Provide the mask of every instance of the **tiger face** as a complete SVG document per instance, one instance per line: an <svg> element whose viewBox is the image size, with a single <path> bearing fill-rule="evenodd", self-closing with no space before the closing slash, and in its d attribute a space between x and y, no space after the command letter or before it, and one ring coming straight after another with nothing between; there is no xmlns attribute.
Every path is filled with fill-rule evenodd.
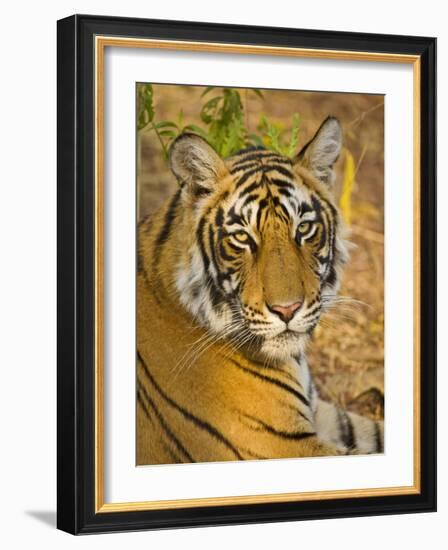
<svg viewBox="0 0 448 550"><path fill-rule="evenodd" d="M342 227L338 212L331 195L333 168L341 149L342 134L339 122L330 117L322 125L314 137L293 160L264 149L249 149L223 161L203 139L193 134L183 134L173 144L170 157L172 170L181 184L182 218L181 230L184 234L175 277L175 285L180 301L197 320L218 338L227 339L259 360L282 361L300 354L321 315L335 296L338 288L340 269L346 258L346 251L342 237Z"/></svg>

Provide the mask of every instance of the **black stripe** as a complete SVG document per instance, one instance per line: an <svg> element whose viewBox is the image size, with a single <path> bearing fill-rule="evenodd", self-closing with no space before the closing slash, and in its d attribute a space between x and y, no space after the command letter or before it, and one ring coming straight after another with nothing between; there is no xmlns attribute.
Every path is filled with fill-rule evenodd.
<svg viewBox="0 0 448 550"><path fill-rule="evenodd" d="M142 272L143 269L144 271L144 259L142 251L141 251L139 247L137 250L137 271L138 273Z"/></svg>
<svg viewBox="0 0 448 550"><path fill-rule="evenodd" d="M274 185L280 189L287 189L291 191L295 191L297 189L296 187L290 180L286 180L279 178L273 177L275 178L269 178L269 183L273 184Z"/></svg>
<svg viewBox="0 0 448 550"><path fill-rule="evenodd" d="M336 218L337 216L337 211L335 207L332 203L331 201L326 198L316 189L314 189L314 194L317 195L319 201L327 207L330 211L333 217ZM312 202L314 198L315 197L312 197Z"/></svg>
<svg viewBox="0 0 448 550"><path fill-rule="evenodd" d="M321 307L321 306L319 303L318 305L308 312L306 315L302 316L302 318L303 320L308 318L314 315Z"/></svg>
<svg viewBox="0 0 448 550"><path fill-rule="evenodd" d="M199 222L196 232L196 239L199 245L200 250L204 266L206 272L208 272L208 268L210 263L210 260L207 254L204 243L204 239L203 232L206 221L203 217Z"/></svg>
<svg viewBox="0 0 448 550"><path fill-rule="evenodd" d="M204 242L204 232L205 218L202 218L198 227L197 237L199 241L200 248L206 273L207 280L206 283L209 289L210 297L215 308L222 303L222 298L220 290L215 281L208 272L209 265L212 263L217 273L219 271L217 264L214 242L214 237L213 228L211 224L209 226L208 236L211 258L208 257Z"/></svg>
<svg viewBox="0 0 448 550"><path fill-rule="evenodd" d="M355 448L356 446L356 439L354 431L354 427L351 419L349 415L350 414L345 413L346 418L347 422L346 426L347 430L347 447L350 448Z"/></svg>
<svg viewBox="0 0 448 550"><path fill-rule="evenodd" d="M165 217L163 225L157 237L155 242L156 246L152 266L155 271L160 260L161 255L163 247L170 235L172 225L175 217L176 211L180 198L181 194L181 190L179 189L174 196L171 201L165 214Z"/></svg>
<svg viewBox="0 0 448 550"><path fill-rule="evenodd" d="M219 248L220 254L222 258L223 259L227 261L231 262L236 259L235 258L234 256L229 255L225 249L223 241L219 243Z"/></svg>
<svg viewBox="0 0 448 550"><path fill-rule="evenodd" d="M157 383L151 374L148 367L142 357L139 351L137 350L138 357L142 364L144 372L149 380L154 386L158 392L165 400L169 404L183 415L187 419L198 427L207 432L214 437L232 451L238 459L242 460L243 458L241 455L231 442L226 438L213 426L207 422L197 417L177 403L164 392Z"/></svg>
<svg viewBox="0 0 448 550"><path fill-rule="evenodd" d="M224 222L224 212L222 207L219 207L216 213L215 219L215 223L217 227L221 228Z"/></svg>
<svg viewBox="0 0 448 550"><path fill-rule="evenodd" d="M320 265L323 266L327 265L330 259L328 254L327 256L317 256L317 259Z"/></svg>
<svg viewBox="0 0 448 550"><path fill-rule="evenodd" d="M323 212L324 212L326 217L327 229L329 233L329 250L330 248L329 256L331 261L335 259L336 246L337 216L337 212L333 204L325 198L316 190L315 194L318 198L312 197L312 204L320 218L320 220L325 227ZM332 277L336 282L336 272L331 273ZM327 272L326 276L328 276Z"/></svg>
<svg viewBox="0 0 448 550"><path fill-rule="evenodd" d="M142 264L139 274L143 276L144 283L147 288L153 295L157 303L160 305L162 304L162 300L160 296L159 295L159 290L156 285L152 284L151 283L147 272L144 266Z"/></svg>
<svg viewBox="0 0 448 550"><path fill-rule="evenodd" d="M333 262L335 255L336 233L336 228L331 212L329 213L326 209L322 209L321 216L321 221L323 228L323 233L325 230L325 240L322 244L321 251L328 241L328 250L327 257L328 255L329 264L325 273L325 276L328 276L329 265Z"/></svg>
<svg viewBox="0 0 448 550"><path fill-rule="evenodd" d="M320 264L326 266L322 278L325 283L328 283L327 279L330 267L330 262L332 262L333 258L335 235L331 215L331 211L328 213L328 204L319 202L320 197L317 193L317 197L312 195L312 204L316 214L316 221L322 225L320 242L318 244L318 255ZM328 241L329 252L327 253L325 265L321 260L320 252ZM320 273L318 278L321 278Z"/></svg>
<svg viewBox="0 0 448 550"><path fill-rule="evenodd" d="M375 452L378 453L383 453L384 450L383 445L380 429L378 422L379 421L375 421L374 425L375 427Z"/></svg>
<svg viewBox="0 0 448 550"><path fill-rule="evenodd" d="M267 173L274 170L278 172L293 181L294 177L294 176L291 171L287 169L283 166L279 164L270 164L263 168L263 173Z"/></svg>
<svg viewBox="0 0 448 550"><path fill-rule="evenodd" d="M316 294L316 297L308 303L308 307L310 308L320 301L320 295L318 294ZM320 307L320 304L319 305Z"/></svg>
<svg viewBox="0 0 448 550"><path fill-rule="evenodd" d="M307 416L295 406L285 402L281 400L276 400L279 404L279 408L284 407L285 407L301 417L306 421L311 424L312 424L312 422L308 416Z"/></svg>
<svg viewBox="0 0 448 550"><path fill-rule="evenodd" d="M240 253L243 252L246 247L245 245L241 246L238 246L233 243L234 242L229 241L227 244L230 248L238 254L242 254Z"/></svg>
<svg viewBox="0 0 448 550"><path fill-rule="evenodd" d="M165 218L163 226L157 237L156 242L157 245L160 246L164 244L168 238L170 233L172 224L174 219L178 203L180 199L181 194L181 190L178 190L171 201L167 210L165 214Z"/></svg>
<svg viewBox="0 0 448 550"><path fill-rule="evenodd" d="M299 383L297 379L289 372L284 370L283 368L272 365L268 366L269 365L261 365L260 363L260 368L264 371L269 371L274 372L282 376L286 377L286 378L294 383ZM262 322L262 324L271 324L268 322ZM297 363L300 365L300 362ZM296 360L297 362L297 357Z"/></svg>
<svg viewBox="0 0 448 550"><path fill-rule="evenodd" d="M242 211L246 206L255 201L259 199L259 195L253 193L247 195L240 209Z"/></svg>
<svg viewBox="0 0 448 550"><path fill-rule="evenodd" d="M267 207L268 207L269 202L266 198L259 201L256 223L258 231L259 230L261 229L261 219L263 212L263 210Z"/></svg>
<svg viewBox="0 0 448 550"><path fill-rule="evenodd" d="M213 306L216 310L222 303L223 299L222 295L219 289L211 275L207 274L206 279L206 288L208 288L210 298Z"/></svg>
<svg viewBox="0 0 448 550"><path fill-rule="evenodd" d="M321 221L321 234L318 245L318 249L321 250L324 246L327 240L327 227Z"/></svg>
<svg viewBox="0 0 448 550"><path fill-rule="evenodd" d="M275 207L279 207L282 211L282 213L279 213L277 209L277 214L288 223L290 220L290 216L289 212L286 207L282 204L279 198L280 197L273 197L272 199L272 203L273 203Z"/></svg>
<svg viewBox="0 0 448 550"><path fill-rule="evenodd" d="M307 396L311 404L312 399L314 386L313 385L313 380L310 374L309 377L309 381L308 385Z"/></svg>
<svg viewBox="0 0 448 550"><path fill-rule="evenodd" d="M334 286L337 280L337 273L333 265L332 265L329 270L328 274L326 278L325 283L331 286Z"/></svg>
<svg viewBox="0 0 448 550"><path fill-rule="evenodd" d="M138 403L141 407L147 419L153 424L153 420L150 414L148 407L147 407L141 394L141 390L139 389L137 393L137 401Z"/></svg>
<svg viewBox="0 0 448 550"><path fill-rule="evenodd" d="M294 440L301 440L310 437L317 435L315 432L311 432L297 431L289 432L281 430L276 429L276 428L260 419L244 413L241 414L246 417L260 425L264 429L262 430L269 433L280 437L285 439Z"/></svg>
<svg viewBox="0 0 448 550"><path fill-rule="evenodd" d="M239 163L232 167L230 171L231 174L234 175L239 172L252 169L255 168L259 169L260 167L259 163L257 162L249 162L241 161L241 163Z"/></svg>
<svg viewBox="0 0 448 550"><path fill-rule="evenodd" d="M251 176L262 173L261 172L260 168L255 168L255 169L245 172L238 180L235 185L236 189L242 186Z"/></svg>
<svg viewBox="0 0 448 550"><path fill-rule="evenodd" d="M262 145L250 145L246 147L241 149L229 157L232 159L252 152L261 151L269 151Z"/></svg>
<svg viewBox="0 0 448 550"><path fill-rule="evenodd" d="M349 450L356 448L353 424L349 416L344 410L338 409L338 415L339 429L340 437L343 443Z"/></svg>
<svg viewBox="0 0 448 550"><path fill-rule="evenodd" d="M312 206L305 202L303 202L299 204L298 211L300 215L304 215L305 213L312 212L313 210Z"/></svg>
<svg viewBox="0 0 448 550"><path fill-rule="evenodd" d="M258 188L262 185L262 182L260 181L255 181L242 190L238 196L238 200L239 199L246 194L248 194L254 190Z"/></svg>
<svg viewBox="0 0 448 550"><path fill-rule="evenodd" d="M298 398L305 406L309 407L309 401L299 391L285 383L278 380L274 378L261 374L248 368L243 366L233 359L229 358L230 361L238 368L252 375L257 378L274 385L282 389Z"/></svg>
<svg viewBox="0 0 448 550"><path fill-rule="evenodd" d="M243 453L247 454L248 455L254 459L268 459L271 457L260 455L246 448L241 448L240 446L239 450Z"/></svg>
<svg viewBox="0 0 448 550"><path fill-rule="evenodd" d="M209 244L211 256L211 261L217 273L218 271L219 273L219 269L217 264L215 248L215 237L214 230L212 224L210 224L209 227Z"/></svg>
<svg viewBox="0 0 448 550"><path fill-rule="evenodd" d="M245 156L236 162L235 162L233 166L245 162L253 161L263 159L261 160L268 159L275 159L279 162L287 164L291 164L289 160L281 156L277 153L262 149L254 153L245 155Z"/></svg>
<svg viewBox="0 0 448 550"><path fill-rule="evenodd" d="M227 224L231 225L232 224L241 224L242 222L242 217L238 214L236 213L235 209L235 205L233 205L229 210L227 214Z"/></svg>
<svg viewBox="0 0 448 550"><path fill-rule="evenodd" d="M163 441L161 441L161 443L166 452L168 453L171 458L173 463L178 464L184 463L184 462L181 457L174 452L169 445L168 445Z"/></svg>
<svg viewBox="0 0 448 550"><path fill-rule="evenodd" d="M248 239L250 249L253 254L255 254L257 250L258 247L257 244L251 236L249 234L249 241Z"/></svg>
<svg viewBox="0 0 448 550"><path fill-rule="evenodd" d="M179 451L191 462L196 462L191 455L185 448L173 432L161 414L158 410L156 406L143 386L140 386L139 389L143 394L144 397L154 412L156 416L159 421L161 426L169 438L174 444ZM139 355L140 362L141 361L143 366L145 366L142 360Z"/></svg>
<svg viewBox="0 0 448 550"><path fill-rule="evenodd" d="M282 188L278 188L277 191L280 194L288 198L289 199L295 199L295 197L288 189Z"/></svg>
<svg viewBox="0 0 448 550"><path fill-rule="evenodd" d="M210 297L215 308L222 303L222 295L214 280L208 272L210 263L210 259L207 253L204 242L204 228L206 221L205 216L199 222L196 233L196 239L198 243L207 277L206 283L209 287ZM216 267L216 262L215 253L213 245L213 240L210 234L212 230L212 226L210 225L209 237L212 254L215 260L214 264Z"/></svg>

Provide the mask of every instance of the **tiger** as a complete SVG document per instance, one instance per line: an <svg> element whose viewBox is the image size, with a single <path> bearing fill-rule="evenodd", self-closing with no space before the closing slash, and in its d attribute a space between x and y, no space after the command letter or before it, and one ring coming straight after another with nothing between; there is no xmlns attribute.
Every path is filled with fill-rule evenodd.
<svg viewBox="0 0 448 550"><path fill-rule="evenodd" d="M320 398L307 363L306 347L320 318L337 296L343 267L348 259L347 232L334 198L335 163L342 149L342 127L337 118L327 117L312 138L292 159L265 147L249 147L227 158L221 158L208 142L196 133L184 132L173 141L169 151L169 166L179 185L177 190L156 213L138 225L137 322L136 465L170 464L332 456L384 452L384 423L357 415Z"/></svg>

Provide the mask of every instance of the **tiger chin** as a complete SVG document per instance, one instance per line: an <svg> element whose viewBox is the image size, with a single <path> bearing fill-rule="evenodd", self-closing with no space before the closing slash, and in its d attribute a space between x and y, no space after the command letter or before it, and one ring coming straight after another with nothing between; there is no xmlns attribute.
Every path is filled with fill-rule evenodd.
<svg viewBox="0 0 448 550"><path fill-rule="evenodd" d="M332 193L335 163L342 147L342 130L337 118L328 117L311 140L292 160L265 148L249 148L223 160L202 137L187 132L176 138L170 149L170 167L179 184L179 190L151 217L138 226L137 332L137 465L383 453L383 423L348 412L320 399L306 361L306 345L321 316L337 295L342 269L348 257L343 224Z"/></svg>

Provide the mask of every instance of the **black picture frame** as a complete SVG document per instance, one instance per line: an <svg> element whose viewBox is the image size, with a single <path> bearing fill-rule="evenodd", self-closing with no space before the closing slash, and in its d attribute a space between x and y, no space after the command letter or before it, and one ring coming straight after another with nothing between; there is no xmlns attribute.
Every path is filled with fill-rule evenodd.
<svg viewBox="0 0 448 550"><path fill-rule="evenodd" d="M57 527L72 534L315 519L436 511L436 168L436 42L434 38L261 27L77 15L58 21L58 170L58 354L57 413L58 457ZM257 504L95 513L95 468L94 315L95 205L94 166L94 40L97 35L285 47L412 55L419 56L421 76L420 97L420 202L421 236L420 277L421 285L420 342L421 380L420 493L416 494Z"/></svg>

